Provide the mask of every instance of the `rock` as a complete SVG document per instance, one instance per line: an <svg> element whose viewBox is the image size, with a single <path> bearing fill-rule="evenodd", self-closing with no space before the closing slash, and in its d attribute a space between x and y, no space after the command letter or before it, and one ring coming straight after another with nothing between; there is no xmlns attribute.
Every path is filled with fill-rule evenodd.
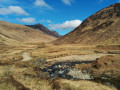
<svg viewBox="0 0 120 90"><path fill-rule="evenodd" d="M107 79L106 75L103 74L101 77L101 79Z"/></svg>
<svg viewBox="0 0 120 90"><path fill-rule="evenodd" d="M91 75L86 73L84 75L84 72L83 74L81 70L73 69L71 69L68 73L67 75L69 75L73 77L74 79L93 79L93 77L91 78ZM84 71L86 72L86 70Z"/></svg>
<svg viewBox="0 0 120 90"><path fill-rule="evenodd" d="M87 72L87 70L85 69L81 71L83 72L81 73L86 74Z"/></svg>
<svg viewBox="0 0 120 90"><path fill-rule="evenodd" d="M51 72L52 72L52 69L49 69L46 71Z"/></svg>
<svg viewBox="0 0 120 90"><path fill-rule="evenodd" d="M60 65L58 65L58 68L62 68L62 66Z"/></svg>
<svg viewBox="0 0 120 90"><path fill-rule="evenodd" d="M61 70L57 73L59 74L63 74L64 72L65 71Z"/></svg>
<svg viewBox="0 0 120 90"><path fill-rule="evenodd" d="M90 78L93 79L94 79L94 76L91 75Z"/></svg>

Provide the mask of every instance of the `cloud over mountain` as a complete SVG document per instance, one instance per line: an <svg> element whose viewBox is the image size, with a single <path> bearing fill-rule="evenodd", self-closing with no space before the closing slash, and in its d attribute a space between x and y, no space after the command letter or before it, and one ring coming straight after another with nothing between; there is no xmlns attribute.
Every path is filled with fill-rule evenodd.
<svg viewBox="0 0 120 90"><path fill-rule="evenodd" d="M29 18L23 18L19 20L20 22L29 23L34 23L36 19L31 17L27 17Z"/></svg>
<svg viewBox="0 0 120 90"><path fill-rule="evenodd" d="M73 29L80 25L82 21L78 20L72 20L70 21L65 21L64 23L60 24L56 24L50 25L52 24L49 25L50 29L54 29L52 30L57 29L64 30Z"/></svg>

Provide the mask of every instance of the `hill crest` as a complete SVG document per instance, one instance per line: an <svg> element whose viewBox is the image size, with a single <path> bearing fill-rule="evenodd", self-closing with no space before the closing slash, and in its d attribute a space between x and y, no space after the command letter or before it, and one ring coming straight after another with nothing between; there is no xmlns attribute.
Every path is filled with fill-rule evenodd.
<svg viewBox="0 0 120 90"><path fill-rule="evenodd" d="M82 44L120 44L120 3L115 3L117 4L114 4L108 7L101 10L84 20L81 25L80 25L71 32L60 38L53 42L56 44L73 44L77 43Z"/></svg>
<svg viewBox="0 0 120 90"><path fill-rule="evenodd" d="M43 25L39 23L38 24L32 25L24 25L35 29L37 29L47 34L48 35L58 38L61 36L55 31L51 31L46 27Z"/></svg>
<svg viewBox="0 0 120 90"><path fill-rule="evenodd" d="M30 43L39 42L49 42L54 40L57 38L48 35L39 30L27 27L27 26L16 24L14 24L3 21L0 20L0 35L1 35L9 39L12 39L17 41L26 42L32 42Z"/></svg>

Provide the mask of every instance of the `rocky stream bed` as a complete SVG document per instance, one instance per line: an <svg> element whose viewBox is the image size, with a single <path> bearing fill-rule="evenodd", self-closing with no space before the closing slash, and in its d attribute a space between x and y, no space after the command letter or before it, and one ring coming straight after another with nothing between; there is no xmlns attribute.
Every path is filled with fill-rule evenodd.
<svg viewBox="0 0 120 90"><path fill-rule="evenodd" d="M43 68L40 68L39 71L43 71L41 72L49 74L49 78L52 79L58 77L56 78L60 78L72 80L88 80L101 83L108 86L115 87L119 90L120 90L120 80L111 79L105 76L101 76L100 78L96 78L92 75L92 71L93 72L91 68L84 69L82 70L74 68L75 65L86 64L93 63L94 61L94 60L92 61L71 61L57 62L51 65L47 65ZM40 73L39 76L40 77L42 77Z"/></svg>

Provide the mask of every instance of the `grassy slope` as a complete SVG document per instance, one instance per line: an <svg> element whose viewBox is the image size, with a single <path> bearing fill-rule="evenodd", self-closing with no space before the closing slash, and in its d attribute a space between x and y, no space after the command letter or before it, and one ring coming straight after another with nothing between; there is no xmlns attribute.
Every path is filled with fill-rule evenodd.
<svg viewBox="0 0 120 90"><path fill-rule="evenodd" d="M99 83L97 83L90 81L84 80L78 81L74 81L62 79L58 80L56 80L53 84L53 88L57 90L60 90L58 89L63 90L117 90L117 89L105 86Z"/></svg>
<svg viewBox="0 0 120 90"><path fill-rule="evenodd" d="M67 43L75 44L73 43L88 44L120 44L120 3L116 3L118 4L115 4L106 8L105 8L89 17L85 20L84 19L83 23L74 30L66 35L60 38L53 42L56 44Z"/></svg>
<svg viewBox="0 0 120 90"><path fill-rule="evenodd" d="M12 24L7 22L1 21L0 22L0 35L2 35L8 38L19 41L26 42L49 42L56 39L57 38L48 35L39 30L33 29L22 25L16 24Z"/></svg>

